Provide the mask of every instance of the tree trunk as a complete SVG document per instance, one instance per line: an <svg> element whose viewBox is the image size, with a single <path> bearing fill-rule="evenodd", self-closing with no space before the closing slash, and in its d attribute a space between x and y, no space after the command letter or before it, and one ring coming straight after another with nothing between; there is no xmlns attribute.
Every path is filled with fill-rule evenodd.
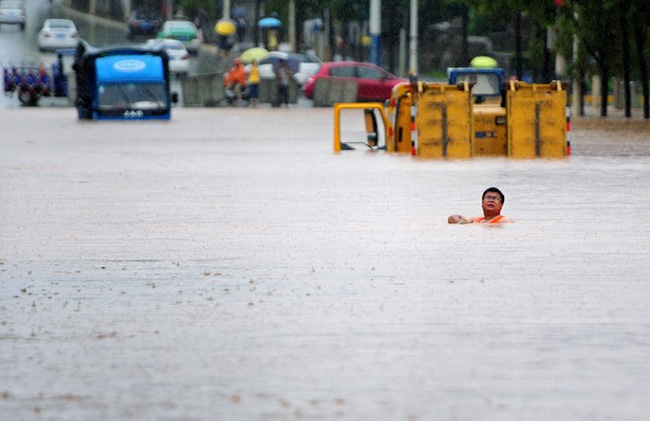
<svg viewBox="0 0 650 421"><path fill-rule="evenodd" d="M620 28L622 36L622 58L624 82L625 104L625 117L631 117L631 99L630 84L631 80L630 59L630 45L628 37L627 18L627 12L629 9L629 0L625 0L623 3L623 7L619 10L620 16Z"/></svg>
<svg viewBox="0 0 650 421"><path fill-rule="evenodd" d="M583 70L580 70L579 73L581 89L580 89L582 93L588 92L587 91L587 85L585 81L585 75ZM579 100L579 116L585 116L585 96L583 95L582 94Z"/></svg>
<svg viewBox="0 0 650 421"><path fill-rule="evenodd" d="M544 41L544 46L542 68L541 77L543 83L550 83L552 79L551 68L551 53L550 49L548 31L551 29L540 25L537 32L538 37L543 37Z"/></svg>
<svg viewBox="0 0 650 421"><path fill-rule="evenodd" d="M609 86L609 71L608 64L604 63L604 60L602 60L599 68L601 79L600 94L601 98L601 102L600 117L607 117L608 102Z"/></svg>
<svg viewBox="0 0 650 421"><path fill-rule="evenodd" d="M645 50L646 36L645 38L646 27L639 19L635 19L634 25L635 39L637 55L637 59L640 72L641 81L643 92L643 111L645 119L650 119L650 90L649 86L647 62L644 54Z"/></svg>
<svg viewBox="0 0 650 421"><path fill-rule="evenodd" d="M257 23L258 22L260 18L259 14L261 6L262 0L256 0L255 2L254 19L253 25L252 25L254 45L256 48L259 44L259 29Z"/></svg>
<svg viewBox="0 0 650 421"><path fill-rule="evenodd" d="M396 59L399 45L399 32L407 18L402 12L400 5L400 0L392 0L388 2L389 4L389 10L394 11L391 17L388 21L388 27L386 32L388 45L387 46L388 53L387 62L387 70L395 74L399 73Z"/></svg>
<svg viewBox="0 0 650 421"><path fill-rule="evenodd" d="M468 31L469 25L469 10L466 5L462 10L462 29L461 54L462 66L468 66L471 60L469 53Z"/></svg>
<svg viewBox="0 0 650 421"><path fill-rule="evenodd" d="M521 20L522 16L521 12L516 12L515 19L515 61L516 59L515 70L516 76L518 80L522 80L523 74L522 44L522 39Z"/></svg>

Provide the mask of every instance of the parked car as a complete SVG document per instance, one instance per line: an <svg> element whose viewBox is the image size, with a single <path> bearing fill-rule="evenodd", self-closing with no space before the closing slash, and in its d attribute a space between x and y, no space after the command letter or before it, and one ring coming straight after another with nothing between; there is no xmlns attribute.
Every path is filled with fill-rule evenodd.
<svg viewBox="0 0 650 421"><path fill-rule="evenodd" d="M152 48L157 48L164 49L169 58L169 72L179 75L187 75L189 72L189 53L182 42L174 39L152 39L147 41L146 45Z"/></svg>
<svg viewBox="0 0 650 421"><path fill-rule="evenodd" d="M78 30L74 22L68 19L46 19L42 28L39 32L38 37L38 46L41 51L49 50L53 50L65 48L75 48L79 42L80 39Z"/></svg>
<svg viewBox="0 0 650 421"><path fill-rule="evenodd" d="M306 82L308 78L318 70L322 62L317 57L310 55L297 53L277 52L273 51L266 57L258 62L261 79L275 79L274 67L277 66L277 61L281 59L286 60L290 65L290 67L298 67L292 76L298 85L301 86ZM246 65L246 71L249 71L250 65Z"/></svg>
<svg viewBox="0 0 650 421"><path fill-rule="evenodd" d="M135 10L137 11L132 11L127 22L127 38L130 39L137 35L144 35L155 36L162 26L163 22L162 18L159 14L152 12Z"/></svg>
<svg viewBox="0 0 650 421"><path fill-rule="evenodd" d="M400 78L373 64L362 62L349 62L330 62L322 63L318 71L308 78L306 83L302 87L302 92L305 97L313 99L316 82L320 79L345 80L352 80L357 82L358 86L357 101L384 101L390 98L392 88L399 83L408 82L408 80Z"/></svg>
<svg viewBox="0 0 650 421"><path fill-rule="evenodd" d="M2 0L0 3L0 24L15 24L19 25L21 30L25 30L26 20L26 15L25 8L23 0Z"/></svg>
<svg viewBox="0 0 650 421"><path fill-rule="evenodd" d="M196 54L200 48L201 42L199 36L198 30L193 22L182 20L170 20L165 22L162 28L157 34L157 38L164 39L175 39L181 41L185 46L189 53Z"/></svg>

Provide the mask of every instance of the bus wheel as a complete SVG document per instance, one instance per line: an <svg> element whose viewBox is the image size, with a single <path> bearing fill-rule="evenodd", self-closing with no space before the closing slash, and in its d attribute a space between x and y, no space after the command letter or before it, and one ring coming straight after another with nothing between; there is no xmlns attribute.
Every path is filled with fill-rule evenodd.
<svg viewBox="0 0 650 421"><path fill-rule="evenodd" d="M78 118L82 120L87 120L92 118L92 116L89 110L77 104Z"/></svg>

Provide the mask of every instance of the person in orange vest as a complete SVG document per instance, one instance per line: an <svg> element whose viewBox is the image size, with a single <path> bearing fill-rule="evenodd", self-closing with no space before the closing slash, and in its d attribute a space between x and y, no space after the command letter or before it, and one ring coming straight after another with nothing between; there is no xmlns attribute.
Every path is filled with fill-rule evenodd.
<svg viewBox="0 0 650 421"><path fill-rule="evenodd" d="M224 86L228 89L232 90L237 96L237 103L240 104L242 100L242 92L246 86L247 77L245 69L240 59L236 58L234 62L233 66L224 79Z"/></svg>
<svg viewBox="0 0 650 421"><path fill-rule="evenodd" d="M448 216L448 224L464 224L473 223L478 224L480 223L487 224L511 223L515 221L507 216L500 214L505 200L504 194L497 187L490 187L483 192L481 204L484 216L466 216L455 214Z"/></svg>

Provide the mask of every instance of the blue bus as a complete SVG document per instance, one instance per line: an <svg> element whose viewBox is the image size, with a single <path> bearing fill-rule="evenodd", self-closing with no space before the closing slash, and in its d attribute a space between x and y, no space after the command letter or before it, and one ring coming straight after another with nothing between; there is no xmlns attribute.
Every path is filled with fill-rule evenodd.
<svg viewBox="0 0 650 421"><path fill-rule="evenodd" d="M170 75L168 65L169 58L163 49L153 49L146 47L116 47L100 49L94 49L82 41L77 49L73 68L76 74L77 90L76 104L79 119L113 119L126 120L160 119L167 120L171 117L171 104L176 101L176 95L170 94Z"/></svg>

